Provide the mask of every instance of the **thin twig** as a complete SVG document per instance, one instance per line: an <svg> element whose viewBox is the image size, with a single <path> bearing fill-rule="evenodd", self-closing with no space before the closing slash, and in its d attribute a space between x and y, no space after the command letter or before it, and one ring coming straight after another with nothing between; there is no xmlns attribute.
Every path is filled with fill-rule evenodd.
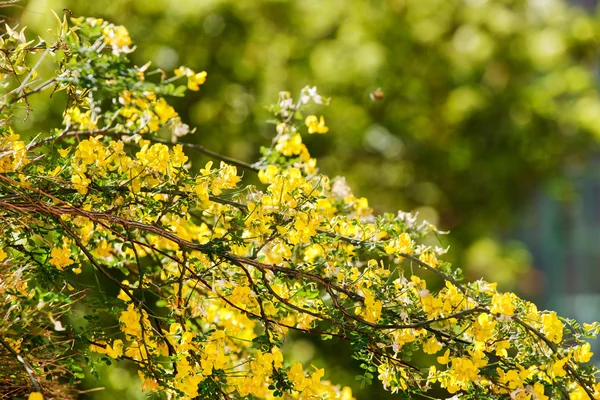
<svg viewBox="0 0 600 400"><path fill-rule="evenodd" d="M4 338L0 337L0 342L22 365L28 375L33 386L35 391L41 393L41 388L37 379L35 378L33 369L29 363L18 353L16 351Z"/></svg>

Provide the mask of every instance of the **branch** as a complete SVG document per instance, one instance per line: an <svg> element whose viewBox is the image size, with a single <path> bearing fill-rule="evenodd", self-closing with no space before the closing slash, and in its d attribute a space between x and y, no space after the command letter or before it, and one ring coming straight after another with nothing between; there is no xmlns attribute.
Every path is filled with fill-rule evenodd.
<svg viewBox="0 0 600 400"><path fill-rule="evenodd" d="M41 393L41 388L37 380L34 375L34 372L30 364L15 351L12 347L5 339L0 336L0 342L22 365L28 375L33 386L35 391Z"/></svg>

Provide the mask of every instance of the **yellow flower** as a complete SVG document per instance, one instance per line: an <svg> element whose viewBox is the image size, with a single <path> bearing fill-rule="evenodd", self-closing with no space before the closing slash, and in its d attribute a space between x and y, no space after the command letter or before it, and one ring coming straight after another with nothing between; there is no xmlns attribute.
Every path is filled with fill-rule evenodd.
<svg viewBox="0 0 600 400"><path fill-rule="evenodd" d="M569 398L569 400L589 400L589 397L584 388L579 385L577 385L574 391L570 393Z"/></svg>
<svg viewBox="0 0 600 400"><path fill-rule="evenodd" d="M304 143L303 145L301 135L297 134L290 137L289 135L285 135L280 138L276 146L276 150L283 154L285 156L289 157L300 154L305 148Z"/></svg>
<svg viewBox="0 0 600 400"><path fill-rule="evenodd" d="M0 262L4 261L7 257L7 253L2 249L0 249Z"/></svg>
<svg viewBox="0 0 600 400"><path fill-rule="evenodd" d="M310 115L305 119L305 123L308 128L308 133L311 134L316 133L320 134L324 134L328 132L329 128L325 124L324 118L322 115L319 120L315 115Z"/></svg>
<svg viewBox="0 0 600 400"><path fill-rule="evenodd" d="M454 393L461 389L466 390L472 381L476 380L479 372L479 369L472 360L461 357L452 357L451 373L449 375L451 379L446 387L450 393Z"/></svg>
<svg viewBox="0 0 600 400"><path fill-rule="evenodd" d="M273 347L271 351L271 352L273 356L273 366L278 369L282 367L283 365L283 355L279 348L275 347Z"/></svg>
<svg viewBox="0 0 600 400"><path fill-rule="evenodd" d="M194 187L194 190L198 198L200 205L207 205L209 202L209 192L208 187L205 181L204 181L200 178L198 178Z"/></svg>
<svg viewBox="0 0 600 400"><path fill-rule="evenodd" d="M86 194L88 191L88 186L90 185L91 181L91 180L84 175L82 174L73 174L71 178L71 183L72 181L73 186L78 192L80 194Z"/></svg>
<svg viewBox="0 0 600 400"><path fill-rule="evenodd" d="M449 357L450 351L448 350L447 349L443 356L441 356L437 357L438 364L439 363L443 365L448 364L450 360L449 361Z"/></svg>
<svg viewBox="0 0 600 400"><path fill-rule="evenodd" d="M114 341L112 346L103 342L101 342L105 347L100 346L94 344L90 345L90 350L102 354L106 354L110 357L115 359L123 355L123 349L124 345L122 340L119 339Z"/></svg>
<svg viewBox="0 0 600 400"><path fill-rule="evenodd" d="M396 254L400 253L405 254L410 254L413 252L412 245L412 240L409 235L405 231L396 238L390 241L384 245L384 251L388 254Z"/></svg>
<svg viewBox="0 0 600 400"><path fill-rule="evenodd" d="M498 356L505 357L509 356L507 351L510 347L510 342L506 340L502 340L504 341L500 341L495 344L495 354Z"/></svg>
<svg viewBox="0 0 600 400"><path fill-rule="evenodd" d="M430 294L428 294L422 298L422 302L423 310L427 314L429 318L435 318L439 316L443 311L443 306L444 304L440 298L437 298Z"/></svg>
<svg viewBox="0 0 600 400"><path fill-rule="evenodd" d="M112 245L108 245L110 244L104 239L98 243L96 250L98 256L106 258L111 256Z"/></svg>
<svg viewBox="0 0 600 400"><path fill-rule="evenodd" d="M59 153L61 157L65 158L70 152L71 151L71 147L69 147L65 149L58 149L58 153Z"/></svg>
<svg viewBox="0 0 600 400"><path fill-rule="evenodd" d="M67 110L65 114L64 121L67 126L74 125L80 130L93 130L97 129L97 117L93 120L91 113L91 109L83 113L78 107L74 107ZM65 157L61 151L62 150L58 150L62 157Z"/></svg>
<svg viewBox="0 0 600 400"><path fill-rule="evenodd" d="M295 384L295 388L298 390L299 387L303 387L304 385L305 375L303 371L302 364L298 362L296 362L290 369L288 373L288 377L291 382Z"/></svg>
<svg viewBox="0 0 600 400"><path fill-rule="evenodd" d="M488 314L480 314L477 320L472 324L473 330L473 335L476 341L481 342L485 342L493 336L494 332L497 322Z"/></svg>
<svg viewBox="0 0 600 400"><path fill-rule="evenodd" d="M499 382L505 386L512 390L515 389L522 384L522 379L517 370L511 370L505 371L500 368L496 368L499 376Z"/></svg>
<svg viewBox="0 0 600 400"><path fill-rule="evenodd" d="M28 399L29 400L44 400L42 393L38 392L33 392L29 394Z"/></svg>
<svg viewBox="0 0 600 400"><path fill-rule="evenodd" d="M135 308L134 304L132 303L128 306L127 310L122 312L119 320L122 325L121 330L126 334L131 335L137 337L141 336L141 332L140 315Z"/></svg>
<svg viewBox="0 0 600 400"><path fill-rule="evenodd" d="M564 377L566 374L564 367L568 360L566 357L565 357L552 364L550 376L551 375L554 377Z"/></svg>
<svg viewBox="0 0 600 400"><path fill-rule="evenodd" d="M51 255L50 264L54 265L57 269L62 270L66 267L74 263L74 261L70 259L71 251L67 244L68 243L63 243L63 247L54 247L51 251Z"/></svg>
<svg viewBox="0 0 600 400"><path fill-rule="evenodd" d="M107 355L112 358L117 358L122 356L123 354L123 345L124 347L122 340L119 339L114 341L112 346L107 345L106 352Z"/></svg>
<svg viewBox="0 0 600 400"><path fill-rule="evenodd" d="M179 77L187 75L187 72L188 70L191 71L189 68L182 66L174 70L175 75Z"/></svg>
<svg viewBox="0 0 600 400"><path fill-rule="evenodd" d="M120 289L119 295L116 297L119 299L127 302L131 301L131 299L129 295L122 289ZM130 284L128 280L124 280L121 282L125 287L129 287L129 283Z"/></svg>
<svg viewBox="0 0 600 400"><path fill-rule="evenodd" d="M193 74L188 76L188 87L190 90L197 91L199 90L199 85L202 85L206 80L207 73L204 71L202 72Z"/></svg>
<svg viewBox="0 0 600 400"><path fill-rule="evenodd" d="M190 90L197 91L199 90L199 86L205 83L207 75L207 72L203 71L199 73L195 73L194 71L186 67L182 66L174 71L176 76L186 76L188 80L188 84L187 85Z"/></svg>
<svg viewBox="0 0 600 400"><path fill-rule="evenodd" d="M176 167L182 167L188 160L188 158L183 151L183 149L181 145L177 145L172 148L171 164Z"/></svg>
<svg viewBox="0 0 600 400"><path fill-rule="evenodd" d="M217 175L214 179L212 184L211 189L214 195L218 196L222 193L222 189L230 189L235 188L237 184L241 179L237 174L237 167L229 165L223 162L221 162L219 171Z"/></svg>
<svg viewBox="0 0 600 400"><path fill-rule="evenodd" d="M277 166L273 165L269 165L266 169L262 169L258 172L258 176L261 182L264 184L272 183L274 180L279 174L281 170L281 168Z"/></svg>
<svg viewBox="0 0 600 400"><path fill-rule="evenodd" d="M154 104L154 111L159 118L161 125L165 123L169 120L178 116L177 112L175 111L173 107L168 104L165 99L161 98Z"/></svg>
<svg viewBox="0 0 600 400"><path fill-rule="evenodd" d="M558 318L556 312L550 312L543 315L542 318L542 322L543 326L541 330L548 338L555 343L559 343L562 341L564 325Z"/></svg>
<svg viewBox="0 0 600 400"><path fill-rule="evenodd" d="M142 381L142 391L153 391L157 390L159 386L155 379L145 377L145 375L139 370L138 369L138 374L140 378Z"/></svg>
<svg viewBox="0 0 600 400"><path fill-rule="evenodd" d="M116 26L111 24L103 28L102 33L104 38L104 42L108 45L112 47L113 54L118 56L121 53L128 53L134 50L129 47L132 43L132 41L128 31L124 26Z"/></svg>
<svg viewBox="0 0 600 400"><path fill-rule="evenodd" d="M504 294L494 294L492 299L492 303L491 312L497 314L501 314L507 316L512 316L515 310L515 306L512 302L512 293L506 293Z"/></svg>
<svg viewBox="0 0 600 400"><path fill-rule="evenodd" d="M589 361L594 353L590 351L591 348L590 343L587 343L587 342L582 345L575 348L573 352L573 359L577 362L584 363L589 362Z"/></svg>
<svg viewBox="0 0 600 400"><path fill-rule="evenodd" d="M537 382L534 385L533 389L533 393L537 396L537 400L547 400L550 398L549 397L544 395L545 389L543 385L541 383Z"/></svg>
<svg viewBox="0 0 600 400"><path fill-rule="evenodd" d="M423 344L423 351L428 354L434 354L436 353L442 348L442 344L434 337L436 336L433 336Z"/></svg>
<svg viewBox="0 0 600 400"><path fill-rule="evenodd" d="M0 136L0 173L5 172L13 172L17 170L22 166L30 162L26 157L27 150L24 142L17 140L21 137L17 134L13 134L9 127L9 135L5 136Z"/></svg>
<svg viewBox="0 0 600 400"><path fill-rule="evenodd" d="M364 302L365 306L363 313L363 318L367 321L373 323L377 323L381 315L382 307L382 302L374 298L370 291L364 290L365 298Z"/></svg>
<svg viewBox="0 0 600 400"><path fill-rule="evenodd" d="M431 251L427 251L422 253L419 255L419 260L420 260L429 266L434 268L438 266L439 262L435 254Z"/></svg>

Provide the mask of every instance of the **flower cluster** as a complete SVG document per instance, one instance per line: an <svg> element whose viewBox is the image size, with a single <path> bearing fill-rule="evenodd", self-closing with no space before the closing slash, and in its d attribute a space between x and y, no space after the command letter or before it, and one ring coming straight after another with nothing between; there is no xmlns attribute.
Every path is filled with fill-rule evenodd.
<svg viewBox="0 0 600 400"><path fill-rule="evenodd" d="M12 129L8 126L0 128L0 173L13 172L18 170L29 162L26 156L26 147L24 142L20 140L20 136L13 133Z"/></svg>

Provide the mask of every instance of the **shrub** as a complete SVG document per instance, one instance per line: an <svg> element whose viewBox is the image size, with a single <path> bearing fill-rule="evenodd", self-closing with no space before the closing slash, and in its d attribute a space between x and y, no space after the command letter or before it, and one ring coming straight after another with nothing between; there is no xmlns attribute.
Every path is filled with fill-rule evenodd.
<svg viewBox="0 0 600 400"><path fill-rule="evenodd" d="M597 335L600 324L582 325L559 317L509 293L497 293L494 283L461 281L461 272L442 259L446 249L435 246L431 236L444 233L406 212L374 216L365 198L356 197L341 178L331 179L320 173L301 136L328 132L324 119L308 111L328 101L313 88L303 88L297 99L285 91L271 108L276 136L253 165L227 158L196 145L178 142L192 132L165 98L201 88L207 74L181 66L172 75L149 66L131 67L126 56L134 50L127 29L96 18L57 19L54 43L29 41L23 31L9 29L1 45L3 94L0 100L0 226L1 306L6 312L0 328L0 343L17 379L2 386L5 394L65 398L85 373L98 374L98 365L124 359L135 364L144 390L179 398L238 398L247 397L352 398L351 391L324 380L325 370L287 361L280 347L291 331L349 342L365 373L357 377L366 386L377 377L387 389L409 399L439 386L457 398L582 399L600 397L588 339ZM35 116L28 97L50 90L53 96L65 96L64 125L27 139L12 131L15 118ZM194 174L185 151L196 150L215 159ZM256 175L261 184L251 185L238 169ZM441 277L441 289L430 283Z"/></svg>

